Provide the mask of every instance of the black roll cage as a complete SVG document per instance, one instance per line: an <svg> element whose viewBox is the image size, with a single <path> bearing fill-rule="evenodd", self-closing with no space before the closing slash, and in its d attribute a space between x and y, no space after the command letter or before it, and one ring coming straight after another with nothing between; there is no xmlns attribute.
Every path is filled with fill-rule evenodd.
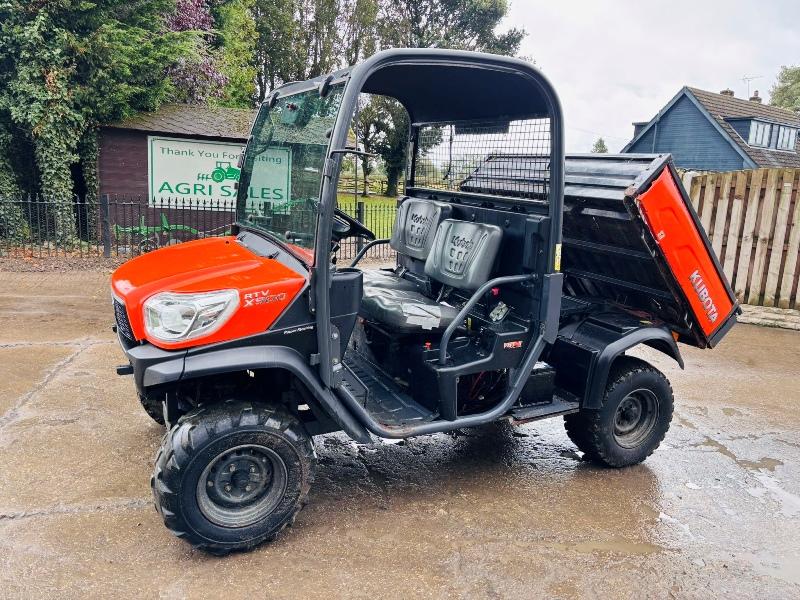
<svg viewBox="0 0 800 600"><path fill-rule="evenodd" d="M330 261L328 243L315 244L314 265L310 268L311 310L315 316L318 355L315 359L323 386L343 392L342 399L372 433L387 437L400 437L448 430L494 420L506 412L516 400L531 370L548 343L552 343L557 335L562 276L559 272L563 205L564 155L563 115L556 91L544 75L529 63L517 58L482 53L439 49L391 49L377 53L358 65L303 82L292 82L278 88L264 102L269 105L279 96L317 88L323 96L332 85L345 84L345 89L326 155L320 192L319 212L316 229L316 240L325 240L331 237L339 173L358 99L361 92L382 93L373 89L366 89L370 80L384 69L400 66L425 69L442 68L444 74L449 69L468 68L482 71L478 76L495 79L503 74L516 83L513 76L521 77L529 86L513 93L508 88L501 98L509 112L494 108L498 91L487 85L474 88L474 95L462 94L458 97L460 114L448 114L449 105L433 97L430 87L418 89L419 106L414 106L414 80L402 89L406 98L395 97L404 105L410 116L409 143L413 143L412 132L419 123L468 121L472 118L504 117L512 114L516 118L548 117L550 130L550 175L548 197L549 244L546 250L546 269L542 288L544 293L555 296L544 301L544 309L538 317L542 325L512 375L507 395L498 405L484 413L407 427L402 431L381 426L341 387L343 368L339 351L339 332L331 323L329 299L333 273ZM536 276L532 274L511 279L530 279ZM475 296L465 306L474 304ZM446 355L446 339L443 348Z"/></svg>
<svg viewBox="0 0 800 600"><path fill-rule="evenodd" d="M550 243L547 252L547 262L550 274L557 272L561 238L563 199L564 146L562 110L555 89L543 75L529 63L516 58L464 51L432 49L391 49L376 54L349 70L344 70L303 83L285 86L291 90L280 89L278 93L303 89L310 85L335 84L345 80L346 86L328 150L320 194L320 211L316 234L318 240L328 239L331 234L339 172L349 129L352 121L359 95L371 77L382 69L395 65L453 67L471 67L488 71L499 71L524 77L540 92L540 97L534 100L544 104L550 123L550 161L549 209ZM338 387L342 364L333 362L332 344L338 344L338 334L331 329L328 297L332 277L328 244L318 243L315 249L315 263L311 273L313 307L316 318L320 376L325 386ZM542 344L532 344L528 353L541 352ZM521 363L532 365L531 357L527 356ZM518 376L526 379L527 373ZM409 111L413 118L413 107Z"/></svg>

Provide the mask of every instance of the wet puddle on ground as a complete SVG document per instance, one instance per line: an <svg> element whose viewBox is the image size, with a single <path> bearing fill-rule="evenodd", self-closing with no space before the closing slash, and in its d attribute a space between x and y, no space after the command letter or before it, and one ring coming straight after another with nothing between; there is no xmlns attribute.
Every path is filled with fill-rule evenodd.
<svg viewBox="0 0 800 600"><path fill-rule="evenodd" d="M774 472L775 468L784 464L781 460L768 457L763 457L757 461L753 461L739 458L726 446L720 442L710 437L706 436L703 441L692 445L695 447L708 447L732 460L741 467L752 472L759 472L763 470Z"/></svg>
<svg viewBox="0 0 800 600"><path fill-rule="evenodd" d="M582 553L609 552L627 555L647 555L657 553L664 552L668 549L652 543L634 542L629 540L619 539L611 539L613 540L591 541L571 543L552 543L546 545L554 549L564 551L572 551Z"/></svg>

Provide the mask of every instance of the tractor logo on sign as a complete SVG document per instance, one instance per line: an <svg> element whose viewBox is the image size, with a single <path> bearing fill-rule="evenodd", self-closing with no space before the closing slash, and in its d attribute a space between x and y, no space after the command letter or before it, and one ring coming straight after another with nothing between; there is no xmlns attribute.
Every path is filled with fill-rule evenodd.
<svg viewBox="0 0 800 600"><path fill-rule="evenodd" d="M235 167L228 161L217 161L214 170L210 173L210 178L216 183L220 183L226 180L239 181L240 175L240 169ZM207 180L209 175L203 174L198 174L198 180Z"/></svg>

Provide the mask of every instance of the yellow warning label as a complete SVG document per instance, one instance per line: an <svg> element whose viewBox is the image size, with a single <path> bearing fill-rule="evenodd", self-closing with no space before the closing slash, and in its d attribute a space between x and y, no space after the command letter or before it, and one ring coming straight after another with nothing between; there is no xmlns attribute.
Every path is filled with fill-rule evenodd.
<svg viewBox="0 0 800 600"><path fill-rule="evenodd" d="M561 254L562 244L558 243L555 247L554 269L557 273L560 271L561 259Z"/></svg>

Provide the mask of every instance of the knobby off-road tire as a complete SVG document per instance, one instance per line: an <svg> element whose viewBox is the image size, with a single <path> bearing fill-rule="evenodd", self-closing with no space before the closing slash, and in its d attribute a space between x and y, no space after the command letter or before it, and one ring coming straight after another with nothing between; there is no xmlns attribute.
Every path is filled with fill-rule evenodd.
<svg viewBox="0 0 800 600"><path fill-rule="evenodd" d="M139 401L145 412L157 423L163 426L165 425L165 421L163 411L163 401L152 398L140 393L137 393Z"/></svg>
<svg viewBox="0 0 800 600"><path fill-rule="evenodd" d="M157 454L151 484L156 508L173 534L210 553L225 554L234 550L246 550L275 537L284 527L292 524L297 514L305 504L312 480L316 457L311 438L297 419L281 408L234 401L230 401L189 412L167 433Z"/></svg>
<svg viewBox="0 0 800 600"><path fill-rule="evenodd" d="M661 372L646 362L632 357L623 356L616 361L610 373L601 408L597 410L585 410L564 417L566 432L575 445L584 453L586 458L602 465L619 468L640 463L653 453L663 440L670 426L674 405L673 393L668 380Z"/></svg>

